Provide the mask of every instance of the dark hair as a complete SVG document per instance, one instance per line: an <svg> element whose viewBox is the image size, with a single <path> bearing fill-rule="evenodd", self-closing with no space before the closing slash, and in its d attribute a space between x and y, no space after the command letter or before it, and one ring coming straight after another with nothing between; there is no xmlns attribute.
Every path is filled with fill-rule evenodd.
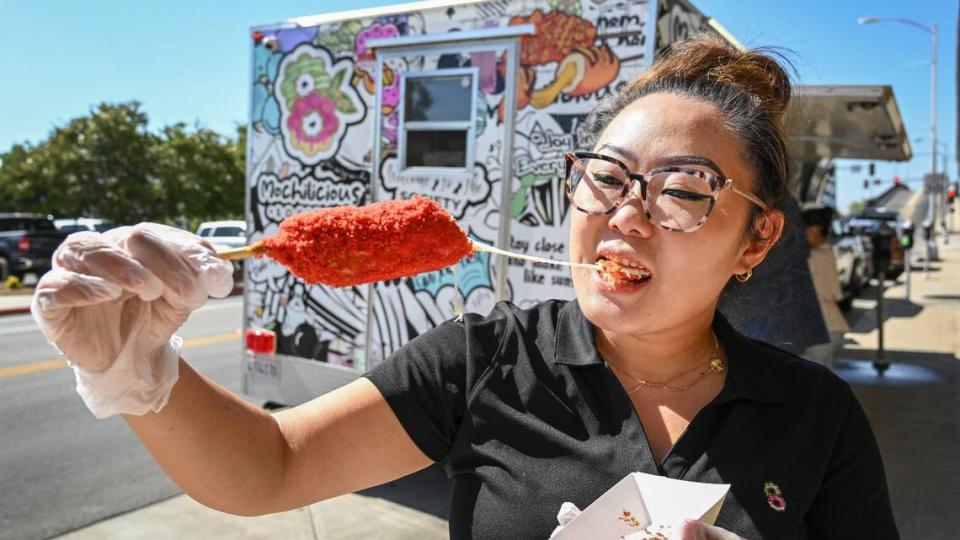
<svg viewBox="0 0 960 540"><path fill-rule="evenodd" d="M717 37L701 36L674 43L654 65L616 93L598 104L587 118L581 146L593 147L611 121L626 107L638 99L651 94L666 93L687 97L711 103L718 108L728 129L740 137L746 149L746 157L757 177L756 195L771 208L778 209L789 195L789 164L782 126L783 117L791 96L790 77L780 62L792 67L777 50L765 48L742 51ZM756 217L763 211L756 207L746 228L755 232Z"/></svg>
<svg viewBox="0 0 960 540"><path fill-rule="evenodd" d="M833 210L829 208L813 208L802 211L801 216L805 226L809 227L813 226L818 227L823 235L826 236L829 234L833 217Z"/></svg>

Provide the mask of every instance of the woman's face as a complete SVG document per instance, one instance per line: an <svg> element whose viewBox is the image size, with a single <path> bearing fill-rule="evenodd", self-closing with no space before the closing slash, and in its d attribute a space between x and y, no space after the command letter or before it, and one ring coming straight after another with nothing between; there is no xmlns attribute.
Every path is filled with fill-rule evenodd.
<svg viewBox="0 0 960 540"><path fill-rule="evenodd" d="M731 191L723 191L706 222L700 229L690 233L669 231L647 220L639 197L633 197L612 213L596 217L573 209L570 232L571 261L593 263L601 259L625 260L648 271L651 277L642 281L627 281L602 275L595 270L573 269L574 284L581 309L594 325L610 332L638 334L673 328L695 319L711 320L719 294L734 273L742 273L760 262L768 249L744 234L752 203ZM635 101L614 118L602 134L593 151L618 158L634 173L642 173L666 164L675 164L677 156L692 156L702 163L693 167L733 180L740 190L755 193L755 177L746 161L742 142L725 128L719 110L712 104L670 94L652 94Z"/></svg>

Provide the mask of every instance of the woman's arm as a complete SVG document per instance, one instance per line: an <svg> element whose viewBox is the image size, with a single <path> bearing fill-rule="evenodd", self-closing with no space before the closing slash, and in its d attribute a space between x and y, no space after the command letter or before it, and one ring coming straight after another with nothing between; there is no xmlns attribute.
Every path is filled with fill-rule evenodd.
<svg viewBox="0 0 960 540"><path fill-rule="evenodd" d="M70 360L76 375L78 392L95 415L102 418L121 413L168 475L196 500L215 508L236 514L260 514L289 509L387 481L424 467L431 462L412 442L378 389L368 380L359 380L310 403L272 417L195 372L179 358L182 341L172 335L209 296L226 296L233 287L232 267L198 236L155 223L97 233L72 234L53 256L54 268L39 280L31 309L45 336ZM439 365L450 359L428 344Z"/></svg>
<svg viewBox="0 0 960 540"><path fill-rule="evenodd" d="M363 378L300 406L272 415L243 400L195 371L181 360L179 378L166 405L161 411L140 416L124 415L125 419L163 469L189 496L212 508L237 515L257 515L294 509L325 499L386 482L420 470L432 463L414 444L381 394L371 382Z"/></svg>

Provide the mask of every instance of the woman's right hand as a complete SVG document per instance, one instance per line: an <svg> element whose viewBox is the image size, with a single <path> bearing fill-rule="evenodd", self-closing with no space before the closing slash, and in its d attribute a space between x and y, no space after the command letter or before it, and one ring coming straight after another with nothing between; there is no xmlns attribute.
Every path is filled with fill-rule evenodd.
<svg viewBox="0 0 960 540"><path fill-rule="evenodd" d="M118 413L142 414L162 407L176 379L181 340L173 335L193 310L203 305L208 296L224 297L233 289L232 265L218 258L210 245L192 233L162 225L145 223L132 227L123 227L103 233L76 233L67 238L53 255L53 269L41 278L37 286L32 305L33 316L50 342L59 349L76 370L79 392L96 416L103 417Z"/></svg>

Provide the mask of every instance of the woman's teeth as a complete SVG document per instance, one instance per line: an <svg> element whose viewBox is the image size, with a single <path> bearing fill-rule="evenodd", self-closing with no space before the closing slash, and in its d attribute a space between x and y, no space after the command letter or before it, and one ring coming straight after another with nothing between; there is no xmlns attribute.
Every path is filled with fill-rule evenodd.
<svg viewBox="0 0 960 540"><path fill-rule="evenodd" d="M600 274L603 279L613 282L622 282L631 281L636 282L645 280L651 277L651 273L646 269L642 267L638 264L625 259L611 258L600 258L597 262Z"/></svg>

